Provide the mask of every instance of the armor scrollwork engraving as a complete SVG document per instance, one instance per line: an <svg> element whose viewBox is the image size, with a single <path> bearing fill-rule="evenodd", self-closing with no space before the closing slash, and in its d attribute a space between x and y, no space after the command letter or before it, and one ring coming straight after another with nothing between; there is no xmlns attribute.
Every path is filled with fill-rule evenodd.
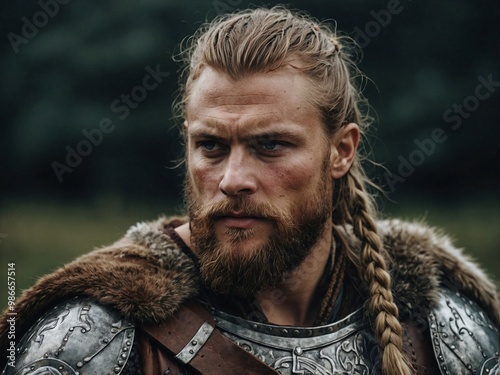
<svg viewBox="0 0 500 375"><path fill-rule="evenodd" d="M56 329L65 319L69 314L70 312L68 307L67 304L63 310L54 318L47 321L36 331L36 338L33 340L40 345L42 345L44 337L45 332L48 331Z"/></svg>
<svg viewBox="0 0 500 375"><path fill-rule="evenodd" d="M218 311L214 312L215 320L218 328L239 345L256 356L283 375L310 375L314 374L323 375L378 375L379 351L378 346L368 326L363 320L363 313L359 310L340 321L323 327L284 327L250 322Z"/></svg>
<svg viewBox="0 0 500 375"><path fill-rule="evenodd" d="M124 320L118 313L91 300L79 299L75 298L57 306L42 317L21 340L17 349L16 368L6 367L4 374L43 375L82 375L100 373L107 373L120 374L125 366L131 352L134 339L135 328L131 322Z"/></svg>
<svg viewBox="0 0 500 375"><path fill-rule="evenodd" d="M487 375L495 374L495 367L498 367L498 352L500 348L500 335L498 329L494 325L492 321L476 303L457 292L449 290L444 290L437 308L429 315L430 331L433 348L442 374L468 373L472 374Z"/></svg>

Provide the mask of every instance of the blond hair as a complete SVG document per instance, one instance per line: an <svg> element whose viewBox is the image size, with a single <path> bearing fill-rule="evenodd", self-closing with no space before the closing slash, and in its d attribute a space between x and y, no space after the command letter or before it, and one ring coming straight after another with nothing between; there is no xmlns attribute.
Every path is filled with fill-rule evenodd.
<svg viewBox="0 0 500 375"><path fill-rule="evenodd" d="M365 102L355 82L360 74L352 60L348 39L336 35L335 31L303 14L293 12L281 6L269 9L259 8L222 16L202 27L196 35L190 39L182 54L186 65L181 81L181 94L174 108L181 118L186 119L186 107L192 85L205 65L222 72L236 79L253 73L271 71L287 65L293 65L293 59L299 61L297 68L311 83L311 96L323 119L327 134L334 134L344 125L351 122L357 123L363 133L371 122L362 107ZM385 375L409 375L413 373L402 349L402 328L391 290L391 279L381 252L384 246L377 233L373 198L367 191L368 180L361 165L361 156L357 155L348 173L334 183L334 200L333 221L335 226L342 227L351 226L354 234L361 240L361 250L359 254L347 246L345 250L350 259L355 263L370 293L366 308L374 319L373 330L382 350L382 370ZM336 231L336 237L348 243L341 231Z"/></svg>

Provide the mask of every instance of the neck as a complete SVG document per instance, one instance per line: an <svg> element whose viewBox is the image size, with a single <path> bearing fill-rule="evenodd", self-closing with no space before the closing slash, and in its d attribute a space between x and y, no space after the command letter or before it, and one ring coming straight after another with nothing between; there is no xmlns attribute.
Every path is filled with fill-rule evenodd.
<svg viewBox="0 0 500 375"><path fill-rule="evenodd" d="M273 324L295 326L312 326L320 310L321 301L317 301L314 297L322 276L325 270L331 252L332 242L332 232L331 223L328 223L325 228L324 235L312 249L310 253L302 263L300 267L289 276L283 283L272 289L261 291L256 298L269 322Z"/></svg>

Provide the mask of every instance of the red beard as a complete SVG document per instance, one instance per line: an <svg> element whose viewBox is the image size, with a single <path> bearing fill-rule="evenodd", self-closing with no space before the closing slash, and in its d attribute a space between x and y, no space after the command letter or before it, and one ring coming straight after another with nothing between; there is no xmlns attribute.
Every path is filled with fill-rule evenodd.
<svg viewBox="0 0 500 375"><path fill-rule="evenodd" d="M227 197L224 201L202 205L198 203L190 183L186 181L186 195L190 219L191 239L194 249L199 257L202 280L208 288L223 295L252 296L258 292L269 288L273 288L284 281L305 259L313 247L323 235L327 221L331 217L332 207L332 182L328 178L327 172L323 169L321 181L315 193L292 205L288 210L281 209L271 203L255 203L250 196L242 196L235 198ZM216 232L214 223L218 217L227 216L236 211L242 212L247 216L256 216L271 223L272 227L271 233L263 245L246 252L238 251L238 247L245 241L255 236L263 235L252 229L224 228L225 241L221 241Z"/></svg>

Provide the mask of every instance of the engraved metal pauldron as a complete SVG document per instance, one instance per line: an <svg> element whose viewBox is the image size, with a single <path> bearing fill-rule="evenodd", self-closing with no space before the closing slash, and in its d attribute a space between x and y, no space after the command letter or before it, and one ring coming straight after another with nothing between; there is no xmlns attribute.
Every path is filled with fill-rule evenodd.
<svg viewBox="0 0 500 375"><path fill-rule="evenodd" d="M363 318L363 312L359 310L343 319L330 325L318 327L295 327L271 325L252 322L218 311L213 312L217 327L228 337L281 374L286 375L298 374L303 375L313 374L318 375L345 375L349 374L370 375L380 374L380 350L367 323Z"/></svg>
<svg viewBox="0 0 500 375"><path fill-rule="evenodd" d="M449 290L444 290L438 306L429 316L431 340L441 373L445 375L463 374L478 375L500 375L499 355L500 347L500 336L498 328L493 321L476 303L457 292Z"/></svg>
<svg viewBox="0 0 500 375"><path fill-rule="evenodd" d="M98 304L94 300L74 298L56 306L37 321L22 339L16 349L16 364L15 368L7 366L2 374L31 375L70 375L101 374L121 374L129 358L134 338L135 329L132 323L124 319L115 311Z"/></svg>

